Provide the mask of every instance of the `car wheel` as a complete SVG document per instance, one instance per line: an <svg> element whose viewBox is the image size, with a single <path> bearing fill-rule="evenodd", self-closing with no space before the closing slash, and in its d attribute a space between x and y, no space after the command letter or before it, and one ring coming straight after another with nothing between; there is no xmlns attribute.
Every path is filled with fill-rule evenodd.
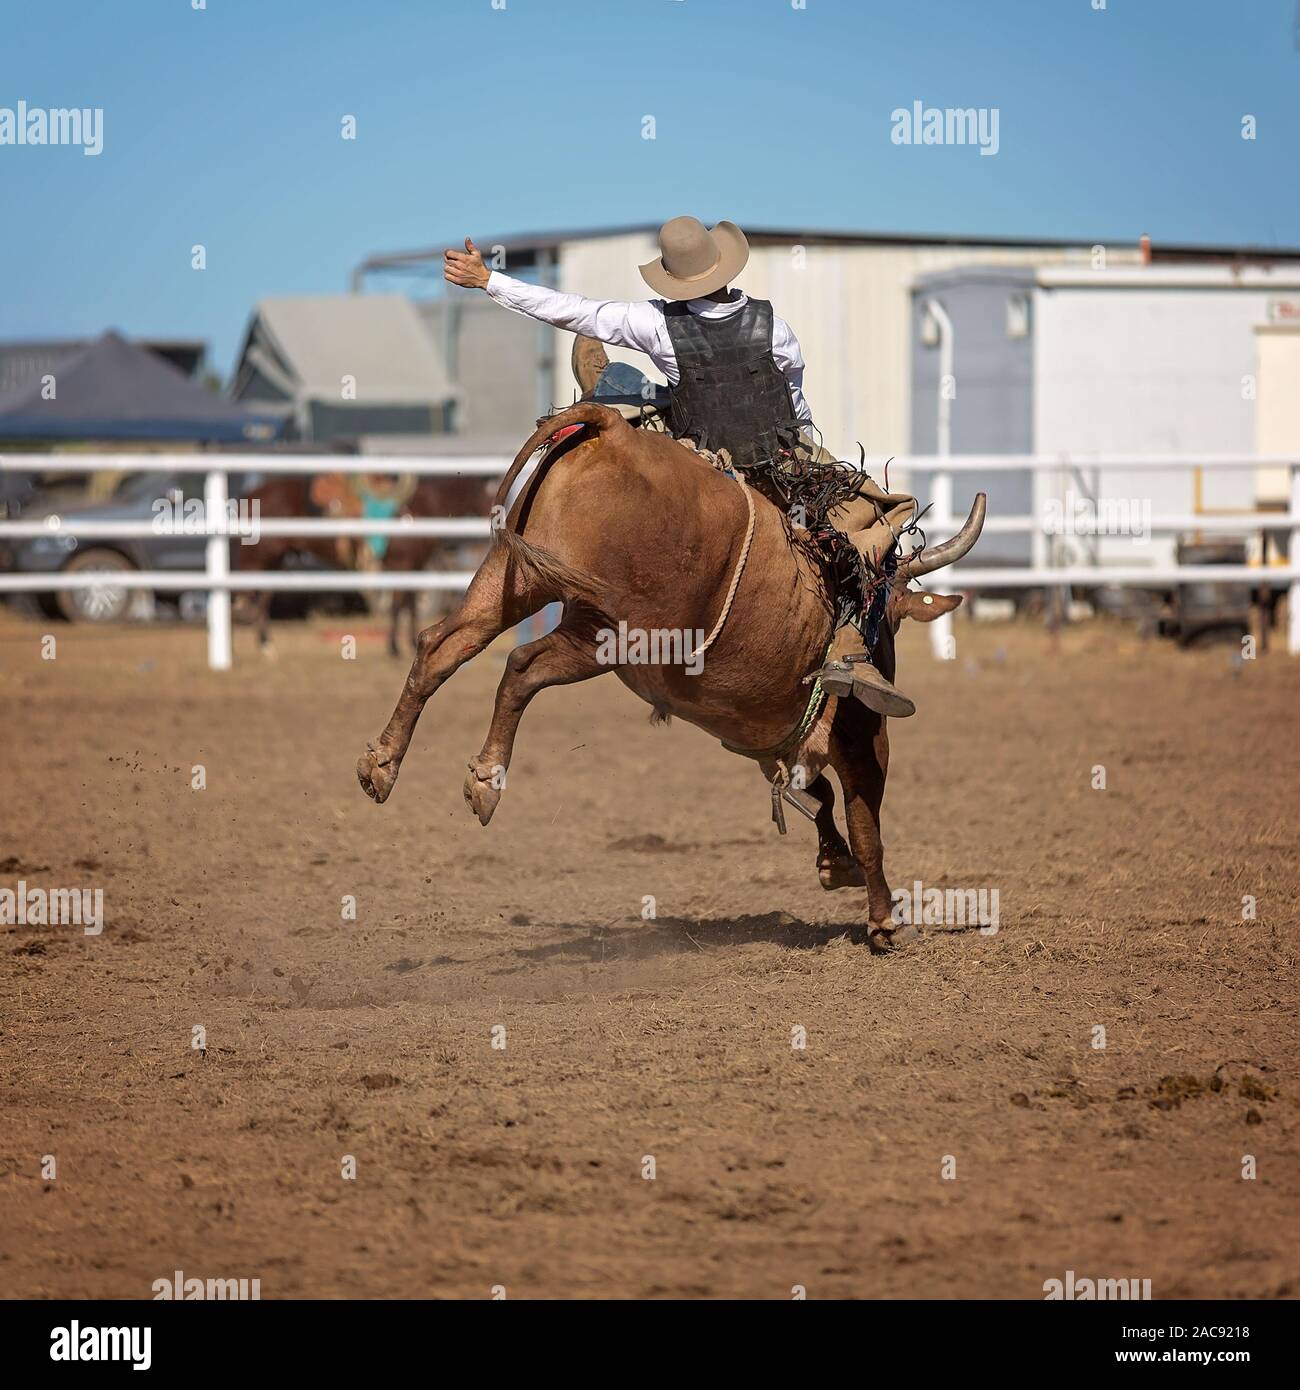
<svg viewBox="0 0 1300 1390"><path fill-rule="evenodd" d="M132 562L118 552L106 549L91 549L74 556L64 568L64 573L104 573L106 583L88 588L61 590L56 597L59 609L67 621L102 623L122 621L126 617L132 593L127 587L111 584L111 575L133 570Z"/></svg>

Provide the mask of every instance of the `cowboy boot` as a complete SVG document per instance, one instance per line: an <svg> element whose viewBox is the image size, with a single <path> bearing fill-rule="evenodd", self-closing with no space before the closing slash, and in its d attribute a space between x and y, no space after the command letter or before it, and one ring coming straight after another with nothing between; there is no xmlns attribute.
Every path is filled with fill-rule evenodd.
<svg viewBox="0 0 1300 1390"><path fill-rule="evenodd" d="M583 398L588 398L594 390L602 372L610 363L603 344L597 340L581 335L576 335L571 353L571 368Z"/></svg>
<svg viewBox="0 0 1300 1390"><path fill-rule="evenodd" d="M852 696L874 712L889 717L908 717L915 713L915 704L883 676L869 660L861 633L851 624L845 624L837 631L828 660L815 675L828 693L840 697Z"/></svg>

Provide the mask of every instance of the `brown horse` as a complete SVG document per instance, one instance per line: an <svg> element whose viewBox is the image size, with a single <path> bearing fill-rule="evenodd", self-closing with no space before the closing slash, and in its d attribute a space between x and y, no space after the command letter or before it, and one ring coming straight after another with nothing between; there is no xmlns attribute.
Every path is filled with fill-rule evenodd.
<svg viewBox="0 0 1300 1390"><path fill-rule="evenodd" d="M784 513L665 434L635 430L613 410L583 402L540 423L497 491L498 505L535 449L553 445L518 496L458 611L419 635L416 658L387 728L358 760L361 787L379 803L390 795L422 707L447 678L501 633L550 602L564 603L564 617L554 632L510 652L484 747L469 765L464 796L486 826L502 794L520 718L533 696L546 687L586 680L611 670L660 716L676 714L753 758L779 788L788 774L808 789L816 808L819 879L826 889L865 885L868 895L866 938L877 950L896 944L880 834L880 811L888 764L887 721L853 699L817 701L805 679L822 665L834 628L827 582L819 562ZM959 597L911 592L908 580L956 560L973 546L984 520L982 493L960 533L950 541L902 558L890 585L874 661L888 679L894 676L894 635L903 616L930 620L957 606ZM686 629L696 655L695 633L715 638L699 662L644 664L611 656L610 634L666 631ZM844 794L848 844L837 829L828 766L836 771Z"/></svg>
<svg viewBox="0 0 1300 1390"><path fill-rule="evenodd" d="M263 537L253 546L234 546L235 565L244 570L271 572L282 568L289 555L310 554L329 567L356 568L356 557L366 540L306 535L299 537ZM491 497L488 481L480 477L422 477L396 514L400 517L486 517ZM323 514L322 496L331 492L341 493L342 475L324 475L318 478L301 475L278 475L248 494L262 517L311 517ZM426 568L434 556L451 548L445 538L395 535L391 536L378 567L389 572L416 571ZM416 637L416 590L395 590L390 596L388 646L391 656L400 655L398 636L400 619L406 617L408 640L414 648ZM265 654L270 652L269 619L272 593L268 590L251 593L245 617L255 624L259 646Z"/></svg>

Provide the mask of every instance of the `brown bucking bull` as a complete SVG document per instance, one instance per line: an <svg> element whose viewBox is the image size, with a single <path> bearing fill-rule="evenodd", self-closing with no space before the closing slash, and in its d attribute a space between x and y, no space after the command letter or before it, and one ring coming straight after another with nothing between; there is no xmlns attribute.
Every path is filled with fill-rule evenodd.
<svg viewBox="0 0 1300 1390"><path fill-rule="evenodd" d="M546 687L586 680L611 671L660 716L677 715L751 757L778 787L796 766L816 808L819 877L824 889L866 886L869 903L865 937L874 950L890 949L915 932L891 921L891 895L883 869L880 812L888 765L887 720L853 699L817 698L804 679L823 665L833 628L831 601L821 569L781 510L664 433L635 429L614 410L583 402L541 421L496 492L499 506L534 451L571 427L582 427L552 446L513 503L459 610L419 634L416 657L388 726L357 762L360 785L378 803L389 798L423 706L449 676L504 631L553 601L565 605L557 629L510 652L484 747L470 765L463 794L482 824L488 824L502 793L520 717L535 694ZM885 677L894 677L894 636L903 617L931 619L958 606L960 596L924 595L908 589L908 580L956 560L972 547L982 527L986 499L980 493L966 523L953 539L898 560L874 657ZM611 663L609 634L623 624L628 632L692 629L714 637L699 665ZM827 766L835 768L844 794L848 844L837 830Z"/></svg>

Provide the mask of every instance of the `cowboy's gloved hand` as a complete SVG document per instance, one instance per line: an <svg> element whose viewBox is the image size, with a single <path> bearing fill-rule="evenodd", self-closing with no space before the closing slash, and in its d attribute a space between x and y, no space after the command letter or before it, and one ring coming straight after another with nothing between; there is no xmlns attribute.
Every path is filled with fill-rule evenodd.
<svg viewBox="0 0 1300 1390"><path fill-rule="evenodd" d="M469 288L486 288L490 273L477 249L470 238L465 237L465 252L447 249L444 253L444 276L446 280L457 285Z"/></svg>

